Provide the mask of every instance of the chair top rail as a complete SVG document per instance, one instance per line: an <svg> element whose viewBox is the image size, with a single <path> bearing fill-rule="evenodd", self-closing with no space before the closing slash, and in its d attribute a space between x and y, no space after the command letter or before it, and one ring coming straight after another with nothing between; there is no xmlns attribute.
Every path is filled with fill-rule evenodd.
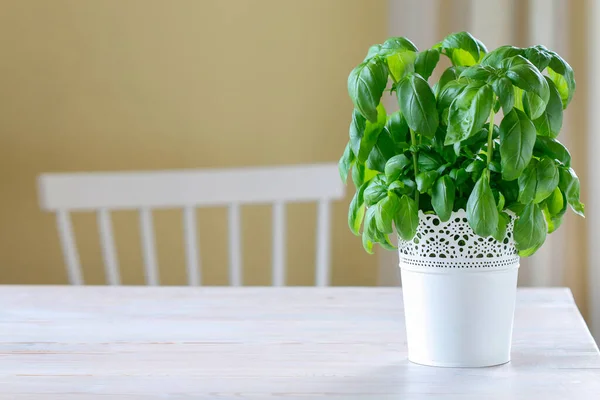
<svg viewBox="0 0 600 400"><path fill-rule="evenodd" d="M344 187L339 178L337 164L322 164L241 168L194 170L175 170L128 172L105 172L47 173L40 175L38 179L41 208L47 211L65 210L78 211L88 211L100 208L117 209L158 208L170 208L188 206L216 206L234 203L250 204L280 202L299 202L323 199L340 199L344 193Z"/></svg>

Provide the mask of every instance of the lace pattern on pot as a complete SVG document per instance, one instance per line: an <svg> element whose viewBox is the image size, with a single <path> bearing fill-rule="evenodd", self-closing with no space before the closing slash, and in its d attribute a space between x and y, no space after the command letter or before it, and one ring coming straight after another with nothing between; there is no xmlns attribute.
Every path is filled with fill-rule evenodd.
<svg viewBox="0 0 600 400"><path fill-rule="evenodd" d="M419 212L420 221L415 237L409 241L399 239L398 248L401 263L414 268L424 267L433 268L504 268L518 264L519 260L512 233L515 219L511 216L506 235L502 241L498 241L492 237L481 237L475 234L467 222L466 213L463 209L453 213L449 221L443 222L436 215Z"/></svg>

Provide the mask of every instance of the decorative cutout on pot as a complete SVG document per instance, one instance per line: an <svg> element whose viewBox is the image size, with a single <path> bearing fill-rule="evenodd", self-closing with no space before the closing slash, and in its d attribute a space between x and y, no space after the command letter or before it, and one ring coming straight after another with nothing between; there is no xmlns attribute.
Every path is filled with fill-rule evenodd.
<svg viewBox="0 0 600 400"><path fill-rule="evenodd" d="M475 268L479 267L496 268L511 266L520 261L518 256L513 237L514 217L512 216L506 230L506 234L503 240L499 241L492 237L483 237L476 235L468 224L465 210L454 211L450 219L446 222L442 222L438 216L433 214L425 214L419 210L419 223L416 234L412 240L405 240L399 239L398 246L401 263L407 264L418 267L453 268Z"/></svg>

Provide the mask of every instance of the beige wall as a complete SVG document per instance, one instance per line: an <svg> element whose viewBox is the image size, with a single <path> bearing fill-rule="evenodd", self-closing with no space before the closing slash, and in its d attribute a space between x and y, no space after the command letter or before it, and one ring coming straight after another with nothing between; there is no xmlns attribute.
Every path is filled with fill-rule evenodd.
<svg viewBox="0 0 600 400"><path fill-rule="evenodd" d="M382 41L386 35L386 1L362 0L188 0L166 1L156 0L4 0L0 14L0 191L0 283L66 283L66 277L52 215L38 211L35 178L41 171L130 170L288 164L333 161L338 159L346 140L351 104L346 95L346 76L371 43ZM376 278L376 258L364 255L359 240L349 233L346 224L346 201L335 206L333 245L334 283L340 285L374 284ZM270 275L270 209L265 206L243 207L245 275L247 284L268 284ZM313 277L315 205L297 205L289 207L289 277L291 284L311 284ZM198 214L206 284L226 284L226 226L224 209L206 209ZM164 284L184 284L185 278L180 211L155 212L161 278ZM125 284L142 284L142 269L136 213L118 212L114 217L118 250ZM87 283L104 283L94 214L83 213L73 217Z"/></svg>

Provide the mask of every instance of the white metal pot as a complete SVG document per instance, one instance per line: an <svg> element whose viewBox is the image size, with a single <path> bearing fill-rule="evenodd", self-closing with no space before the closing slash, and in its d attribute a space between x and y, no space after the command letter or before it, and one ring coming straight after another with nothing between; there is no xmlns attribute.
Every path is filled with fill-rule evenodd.
<svg viewBox="0 0 600 400"><path fill-rule="evenodd" d="M501 243L490 237L484 238L476 235L468 225L465 210L458 210L447 222L443 222L435 215L425 214L419 210L420 221L415 238L411 241L399 240L399 251L408 344L408 359L415 363L433 366L452 367L483 367L509 363L519 260L512 236L513 220L508 226L505 238Z"/></svg>

